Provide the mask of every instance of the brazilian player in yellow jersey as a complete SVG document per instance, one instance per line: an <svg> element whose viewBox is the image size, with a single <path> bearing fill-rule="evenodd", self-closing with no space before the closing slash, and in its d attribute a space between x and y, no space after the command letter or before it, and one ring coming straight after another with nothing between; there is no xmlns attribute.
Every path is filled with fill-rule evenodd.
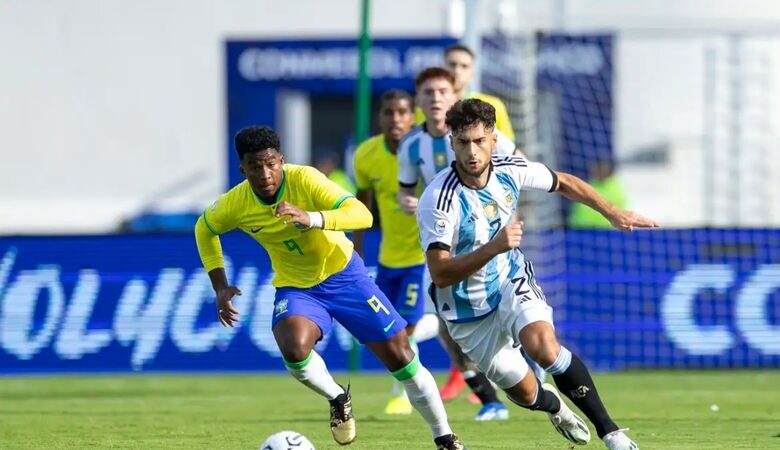
<svg viewBox="0 0 780 450"><path fill-rule="evenodd" d="M509 139L515 142L515 135L506 106L500 98L480 92L470 91L470 85L474 79L475 61L475 56L472 50L461 44L454 44L444 49L444 67L452 73L454 80L455 96L460 100L471 98L479 99L492 105L496 112L496 129ZM421 124L426 121L422 108L417 108L416 113L416 124Z"/></svg>
<svg viewBox="0 0 780 450"><path fill-rule="evenodd" d="M378 205L382 235L379 252L376 280L377 285L387 296L408 324L406 328L412 346L416 351L416 344L412 336L416 325L426 312L421 288L423 283L424 257L419 241L419 235L416 219L400 209L396 199L398 191L398 162L396 154L400 140L410 130L414 120L413 109L413 100L410 94L402 90L392 90L382 94L379 112L379 123L382 133L367 140L360 145L354 155L354 170L359 199L369 207L374 196ZM386 414L411 414L412 406L401 384L396 381L393 385L393 393L385 409ZM352 237L358 252L362 253L363 233L357 230Z"/></svg>
<svg viewBox="0 0 780 450"><path fill-rule="evenodd" d="M228 282L218 235L238 228L250 235L268 252L275 274L273 284L276 288L272 324L273 333L289 372L302 383L328 400L330 404L330 427L335 440L343 445L353 442L357 435L350 393L337 383L329 373L324 361L314 350L314 344L330 331L334 318L376 354L397 380L403 383L411 402L430 426L437 449L464 449L463 443L452 433L433 378L410 347L405 329L406 323L369 276L360 256L356 254L344 231L369 228L373 220L370 210L314 168L284 163L277 134L269 127L247 127L234 136L241 172L247 178L204 210L195 227L196 242L201 259L216 293L218 320L225 326L234 326L239 317L231 299L241 292Z"/></svg>

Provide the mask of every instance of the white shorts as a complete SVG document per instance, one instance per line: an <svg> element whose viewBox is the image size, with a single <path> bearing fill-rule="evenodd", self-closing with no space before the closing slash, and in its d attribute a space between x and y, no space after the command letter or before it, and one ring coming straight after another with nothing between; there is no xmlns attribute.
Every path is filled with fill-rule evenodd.
<svg viewBox="0 0 780 450"><path fill-rule="evenodd" d="M467 356L471 358L490 380L503 389L511 388L524 379L528 371L528 366L519 349L520 345L519 336L520 330L530 323L542 321L553 325L552 308L545 302L544 295L533 279L519 278L514 284L508 279L501 288L501 300L498 307L489 315L483 319L462 323L445 322L450 334Z"/></svg>

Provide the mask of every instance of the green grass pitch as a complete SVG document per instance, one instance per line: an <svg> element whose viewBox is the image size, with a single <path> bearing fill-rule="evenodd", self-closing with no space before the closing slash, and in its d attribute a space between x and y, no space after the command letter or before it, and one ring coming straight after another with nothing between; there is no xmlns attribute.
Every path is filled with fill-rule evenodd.
<svg viewBox="0 0 780 450"><path fill-rule="evenodd" d="M319 450L342 448L334 443L329 434L327 403L286 375L238 375L145 375L129 376L105 375L98 376L0 377L0 449L256 449L268 434L289 428L307 435ZM643 450L724 449L780 449L780 371L705 371L653 372L603 373L596 377L602 396L616 421L631 432ZM351 382L359 437L349 449L433 449L429 433L420 416L391 417L381 414L390 388L390 375L341 375L336 376L341 383ZM471 449L567 449L567 443L554 431L544 414L531 412L512 406L510 421L478 423L471 420L476 408L462 399L446 404L452 425ZM595 438L586 448L605 448ZM712 404L718 404L719 411L711 411Z"/></svg>

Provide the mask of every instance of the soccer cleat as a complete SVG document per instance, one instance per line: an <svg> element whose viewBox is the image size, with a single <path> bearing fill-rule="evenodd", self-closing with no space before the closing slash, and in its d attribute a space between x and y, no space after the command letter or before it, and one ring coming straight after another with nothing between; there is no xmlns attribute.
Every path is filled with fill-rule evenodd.
<svg viewBox="0 0 780 450"><path fill-rule="evenodd" d="M509 416L509 412L506 406L500 402L492 402L484 405L479 411L475 417L475 421L491 421L508 420Z"/></svg>
<svg viewBox="0 0 780 450"><path fill-rule="evenodd" d="M602 438L603 441L609 450L639 450L639 445L627 437L624 431L628 431L628 429L620 429L609 433Z"/></svg>
<svg viewBox="0 0 780 450"><path fill-rule="evenodd" d="M437 450L468 450L459 438L454 434L450 434L435 438L434 442L437 446Z"/></svg>
<svg viewBox="0 0 780 450"><path fill-rule="evenodd" d="M472 404L476 405L480 405L482 403L480 399L474 392L470 392L467 397L467 401Z"/></svg>
<svg viewBox="0 0 780 450"><path fill-rule="evenodd" d="M440 390L440 395L443 401L448 401L456 399L467 385L461 372L456 367L451 367L450 376L446 383Z"/></svg>
<svg viewBox="0 0 780 450"><path fill-rule="evenodd" d="M352 443L356 437L356 424L352 412L352 401L348 386L344 393L341 394L334 399L330 401L330 427L334 440L341 445L346 445Z"/></svg>
<svg viewBox="0 0 780 450"><path fill-rule="evenodd" d="M400 395L398 396L394 396L390 399L385 408L384 413L390 415L408 415L412 413L413 409L412 405L406 395Z"/></svg>
<svg viewBox="0 0 780 450"><path fill-rule="evenodd" d="M568 440L573 443L579 445L585 445L590 441L591 437L590 432L585 421L572 411L561 398L556 389L552 385L544 383L542 388L556 396L559 400L561 406L559 412L555 414L548 413L548 417L557 431Z"/></svg>

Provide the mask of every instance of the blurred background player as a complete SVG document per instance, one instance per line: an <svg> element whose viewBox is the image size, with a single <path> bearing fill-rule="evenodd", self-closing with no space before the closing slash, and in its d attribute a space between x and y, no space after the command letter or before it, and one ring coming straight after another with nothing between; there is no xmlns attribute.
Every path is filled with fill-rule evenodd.
<svg viewBox="0 0 780 450"><path fill-rule="evenodd" d="M354 156L355 178L358 190L357 197L370 209L374 197L378 206L382 235L379 251L376 283L407 323L406 331L410 338L410 346L417 351L413 335L416 325L424 313L424 304L421 290L424 268L424 257L419 242L419 234L415 218L403 212L398 205L396 198L398 191L398 161L396 156L400 140L412 127L414 119L412 96L403 90L392 90L382 94L378 118L381 132L359 145ZM392 396L385 409L386 414L411 414L412 408L402 384L396 380L393 384ZM362 256L364 236L363 230L355 230L352 236L356 251Z"/></svg>
<svg viewBox="0 0 780 450"><path fill-rule="evenodd" d="M417 126L405 136L400 145L398 155L399 166L398 179L399 184L398 203L407 214L414 214L416 210L418 182L422 179L422 185L426 186L438 172L448 168L455 158L451 146L450 131L445 122L446 113L457 100L455 96L453 75L445 69L431 66L418 74L415 81L417 106L424 112L425 122ZM508 409L497 397L496 391L484 374L480 373L475 364L469 360L446 333L446 328L437 323L438 331L449 355L459 370L463 372L462 378L478 398L482 406L474 419L479 420L504 420L508 418ZM514 143L497 131L498 146L497 153L511 155L515 149ZM430 283L427 279L423 284L425 290ZM423 337L418 333L416 341L421 342Z"/></svg>
<svg viewBox="0 0 780 450"><path fill-rule="evenodd" d="M331 180L337 184L345 190L353 195L357 193L357 188L348 175L345 170L342 169L339 163L340 158L336 153L328 152L317 157L314 166Z"/></svg>
<svg viewBox="0 0 780 450"><path fill-rule="evenodd" d="M322 359L313 348L330 330L334 318L361 342L365 344L405 387L411 401L430 427L437 449L463 449L463 445L452 432L433 377L410 347L405 330L406 323L369 276L360 256L354 252L352 242L345 236L344 231L369 228L373 220L370 212L363 204L312 167L285 164L278 136L270 127L249 127L241 130L234 138L242 172L246 179L221 197L205 210L195 226L198 251L217 296L218 318L224 326L233 326L237 321L237 312L232 303L233 296L242 294L237 288L229 284L225 273L219 235L238 228L250 235L268 252L275 275L272 283L276 289L272 322L273 334L289 371L299 381L330 402L330 425L334 440L343 445L351 443L357 437L350 392L335 382Z"/></svg>
<svg viewBox="0 0 780 450"><path fill-rule="evenodd" d="M458 100L470 98L478 98L491 104L496 110L496 128L510 140L515 142L515 135L507 109L502 100L497 97L480 92L471 91L471 85L474 78L476 54L469 48L461 44L454 44L447 47L444 51L444 67L453 74L455 94ZM422 109L418 108L415 112L416 123L421 124L426 120Z"/></svg>
<svg viewBox="0 0 780 450"><path fill-rule="evenodd" d="M639 450L609 416L587 368L577 355L559 344L553 327L552 310L535 280L533 266L519 249L522 235L522 223L517 218L517 200L522 190L557 192L570 200L583 203L598 211L617 229L625 231L658 226L654 221L612 205L581 179L564 172L554 172L540 163L529 162L521 157L495 155L495 111L491 105L476 98L457 102L447 114L447 123L452 129L456 161L451 168L440 174L429 184L422 196L417 217L426 258L435 289L432 295L439 315L444 318L452 337L492 380L507 393L510 400L524 408L547 412L555 428L571 443L583 445L590 441L590 432L583 420L570 410L551 385L541 385L517 350L519 345L551 374L560 390L588 416L600 437L609 450Z"/></svg>

